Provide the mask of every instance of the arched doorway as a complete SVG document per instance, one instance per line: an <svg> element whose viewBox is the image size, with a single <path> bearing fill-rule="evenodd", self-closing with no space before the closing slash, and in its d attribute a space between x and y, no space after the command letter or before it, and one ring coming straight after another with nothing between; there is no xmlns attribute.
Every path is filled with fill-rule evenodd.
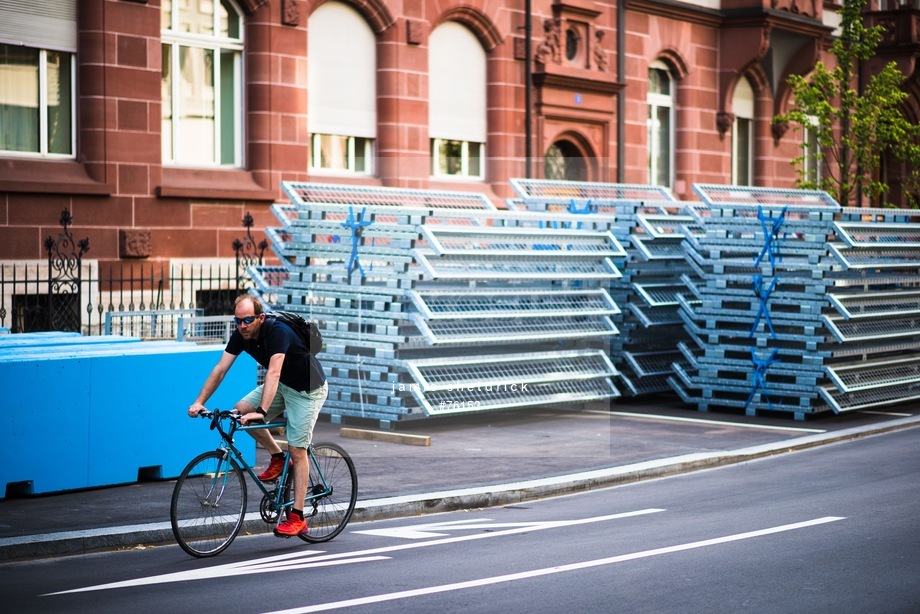
<svg viewBox="0 0 920 614"><path fill-rule="evenodd" d="M588 164L581 149L569 140L558 140L549 147L544 156L544 178L552 180L585 181L590 180Z"/></svg>

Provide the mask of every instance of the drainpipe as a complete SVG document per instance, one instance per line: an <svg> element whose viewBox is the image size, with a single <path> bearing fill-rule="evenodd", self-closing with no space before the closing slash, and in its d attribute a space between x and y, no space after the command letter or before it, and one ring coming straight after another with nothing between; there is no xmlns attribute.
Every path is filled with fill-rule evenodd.
<svg viewBox="0 0 920 614"><path fill-rule="evenodd" d="M532 0L525 0L525 23L524 27L525 35L525 179L531 179L532 126L532 16Z"/></svg>
<svg viewBox="0 0 920 614"><path fill-rule="evenodd" d="M625 183L625 113L626 105L625 87L618 92L617 101L617 183ZM625 0L617 0L617 78L619 82L625 84L625 44L626 30L625 26L626 16Z"/></svg>

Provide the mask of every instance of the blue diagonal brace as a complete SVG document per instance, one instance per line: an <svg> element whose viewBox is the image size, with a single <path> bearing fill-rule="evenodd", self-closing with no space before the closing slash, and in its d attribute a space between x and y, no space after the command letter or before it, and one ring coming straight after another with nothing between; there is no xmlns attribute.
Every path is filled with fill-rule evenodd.
<svg viewBox="0 0 920 614"><path fill-rule="evenodd" d="M348 216L345 222L340 223L342 227L350 229L352 240L351 251L347 268L347 275L350 283L352 273L356 268L363 279L366 276L359 257L358 250L364 228L374 223L373 220L365 220L366 207L362 209L357 218L355 218L353 207L350 206Z"/></svg>
<svg viewBox="0 0 920 614"><path fill-rule="evenodd" d="M763 276L755 275L752 283L754 291L760 302L760 306L753 325L748 336L749 338L753 336L762 317L763 317L770 332L773 339L777 339L773 326L769 311L768 304L769 298L777 283L782 277L774 277L768 287L764 288Z"/></svg>
<svg viewBox="0 0 920 614"><path fill-rule="evenodd" d="M762 390L766 401L770 409L774 409L769 398L769 392L766 386L766 370L773 364L781 362L779 359L775 359L778 349L773 349L769 356L764 360L758 359L754 348L751 348L752 361L755 366L754 377L754 384L750 394L745 404L745 410L747 410L754 397L758 390Z"/></svg>
<svg viewBox="0 0 920 614"><path fill-rule="evenodd" d="M788 207L784 207L778 217L770 217L763 214L762 206L758 206L758 220L760 220L764 236L764 246L754 261L754 267L759 266L765 256L767 256L772 268L775 269L777 259L781 260L779 232L781 227L785 220L785 215ZM768 222L770 223L770 228L766 227Z"/></svg>

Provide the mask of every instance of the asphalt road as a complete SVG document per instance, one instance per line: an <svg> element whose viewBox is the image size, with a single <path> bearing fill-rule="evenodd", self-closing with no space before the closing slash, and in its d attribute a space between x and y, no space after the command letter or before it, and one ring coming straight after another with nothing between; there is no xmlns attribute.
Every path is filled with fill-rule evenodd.
<svg viewBox="0 0 920 614"><path fill-rule="evenodd" d="M0 565L0 587L6 612L301 612L346 609L351 612L771 612L920 612L920 429L914 428L739 464L519 505L356 524L331 543L314 546L264 535L239 538L225 553L212 559L192 560L177 545Z"/></svg>

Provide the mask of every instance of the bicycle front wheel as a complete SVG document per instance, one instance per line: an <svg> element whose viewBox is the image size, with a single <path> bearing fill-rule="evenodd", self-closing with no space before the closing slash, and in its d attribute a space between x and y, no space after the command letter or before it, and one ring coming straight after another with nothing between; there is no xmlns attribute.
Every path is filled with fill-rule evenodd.
<svg viewBox="0 0 920 614"><path fill-rule="evenodd" d="M357 476L353 461L344 449L333 443L314 444L311 457L310 480L304 511L309 530L299 535L303 540L313 543L325 542L331 540L343 530L353 514L357 498Z"/></svg>
<svg viewBox="0 0 920 614"><path fill-rule="evenodd" d="M245 515L247 488L244 476L237 464L222 451L216 450L201 454L190 462L177 479L172 498L170 514L172 528L175 538L184 551L195 557L214 556L228 547L240 531Z"/></svg>

